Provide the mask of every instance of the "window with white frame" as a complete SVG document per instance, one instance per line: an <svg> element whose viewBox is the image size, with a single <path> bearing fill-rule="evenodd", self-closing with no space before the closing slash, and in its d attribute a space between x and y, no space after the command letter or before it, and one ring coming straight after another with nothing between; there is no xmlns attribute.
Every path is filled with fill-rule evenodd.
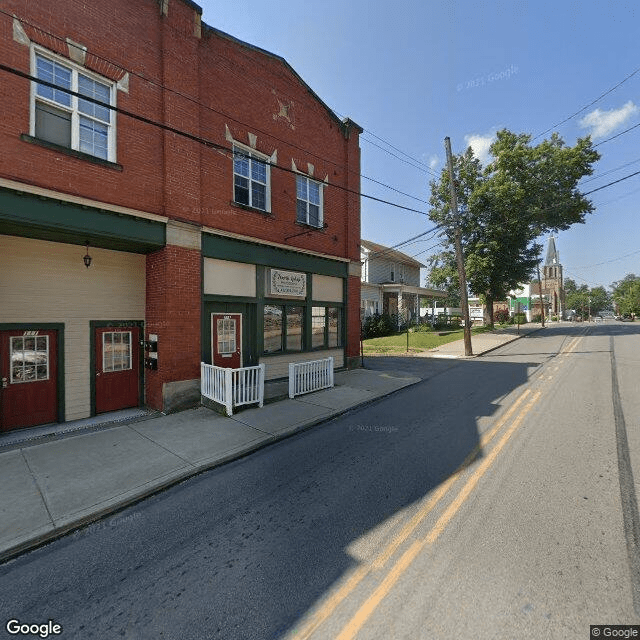
<svg viewBox="0 0 640 640"><path fill-rule="evenodd" d="M102 366L105 373L132 369L132 331L117 331L115 332L103 332L102 337L103 361Z"/></svg>
<svg viewBox="0 0 640 640"><path fill-rule="evenodd" d="M114 83L91 72L65 59L60 58L34 47L32 57L32 75L60 88L33 82L31 105L31 135L37 138L109 161L115 161L115 112L110 108L68 93L66 89L114 107L116 91Z"/></svg>
<svg viewBox="0 0 640 640"><path fill-rule="evenodd" d="M322 228L323 224L323 192L321 183L313 180L306 176L298 175L296 179L297 203L297 212L296 217L297 221L315 227Z"/></svg>
<svg viewBox="0 0 640 640"><path fill-rule="evenodd" d="M34 337L10 337L10 367L11 383L32 382L49 379L49 336L36 336Z"/></svg>
<svg viewBox="0 0 640 640"><path fill-rule="evenodd" d="M250 150L234 145L233 149L234 187L234 202L265 211L270 211L270 165L267 157Z"/></svg>

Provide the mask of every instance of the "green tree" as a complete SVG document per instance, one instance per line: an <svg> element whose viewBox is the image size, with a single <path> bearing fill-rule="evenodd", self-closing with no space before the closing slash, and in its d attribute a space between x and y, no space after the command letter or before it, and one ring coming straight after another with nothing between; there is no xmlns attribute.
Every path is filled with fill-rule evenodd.
<svg viewBox="0 0 640 640"><path fill-rule="evenodd" d="M592 316L597 314L602 311L610 308L612 299L610 294L605 288L601 286L590 288L585 284L578 287L573 279L566 279L564 284L565 292L565 304L568 309L573 309L585 315L590 311Z"/></svg>
<svg viewBox="0 0 640 640"><path fill-rule="evenodd" d="M615 303L620 314L640 314L640 277L633 274L627 274L623 280L612 283L613 292L612 296Z"/></svg>
<svg viewBox="0 0 640 640"><path fill-rule="evenodd" d="M592 204L577 190L577 183L584 176L592 173L592 164L599 159L599 154L593 150L589 138L579 139L574 147L566 147L557 133L536 146L531 145L531 136L502 130L490 149L494 159L484 170L470 148L453 158L456 191L460 213L459 222L468 283L471 290L485 298L492 325L493 323L493 301L505 299L510 290L529 280L534 272L542 247L536 240L542 234L569 228L572 224L585 222L585 215L593 210ZM431 280L445 286L454 284L455 256L453 249L454 223L449 202L449 178L447 170L443 170L439 180L431 182L430 216L433 221L442 225L445 249L431 261Z"/></svg>
<svg viewBox="0 0 640 640"><path fill-rule="evenodd" d="M589 289L589 295L590 310L592 315L596 315L602 311L610 308L611 304L611 296L604 287L600 286Z"/></svg>
<svg viewBox="0 0 640 640"><path fill-rule="evenodd" d="M570 279L566 279L564 283L565 293L565 305L567 309L571 309L581 314L588 309L589 290L587 285L585 284L578 287L574 281Z"/></svg>

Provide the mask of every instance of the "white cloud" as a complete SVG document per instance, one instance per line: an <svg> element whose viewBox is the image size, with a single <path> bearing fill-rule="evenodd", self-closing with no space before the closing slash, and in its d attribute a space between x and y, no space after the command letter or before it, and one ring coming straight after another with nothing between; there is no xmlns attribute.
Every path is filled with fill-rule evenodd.
<svg viewBox="0 0 640 640"><path fill-rule="evenodd" d="M604 137L628 121L630 118L638 113L639 108L630 100L620 108L607 111L596 109L587 115L579 121L581 127L591 129L590 133L593 139Z"/></svg>
<svg viewBox="0 0 640 640"><path fill-rule="evenodd" d="M489 150L491 145L495 139L495 132L483 135L479 134L469 134L465 135L465 143L466 147L471 146L475 156L480 160L483 165L487 165L490 161L490 152Z"/></svg>
<svg viewBox="0 0 640 640"><path fill-rule="evenodd" d="M428 160L428 164L431 170L435 170L438 165L439 165L440 161L438 156L434 154L430 156Z"/></svg>

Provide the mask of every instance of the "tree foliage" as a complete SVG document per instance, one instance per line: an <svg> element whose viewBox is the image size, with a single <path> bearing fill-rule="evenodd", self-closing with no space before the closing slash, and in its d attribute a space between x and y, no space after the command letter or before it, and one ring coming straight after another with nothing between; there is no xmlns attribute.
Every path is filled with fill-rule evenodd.
<svg viewBox="0 0 640 640"><path fill-rule="evenodd" d="M578 286L573 279L566 279L564 284L565 292L565 308L574 310L581 315L586 315L590 310L591 316L596 315L600 312L611 308L612 296L605 288L601 286L590 288L585 284Z"/></svg>
<svg viewBox="0 0 640 640"><path fill-rule="evenodd" d="M491 148L493 161L484 169L470 147L462 154L453 157L453 161L462 245L469 288L476 294L484 296L491 316L493 309L493 301L505 299L509 291L530 279L534 272L542 247L536 240L544 233L566 229L575 223L584 223L586 214L593 210L592 203L579 192L577 184L581 177L592 174L592 166L600 157L593 149L589 138L579 139L574 147L567 147L557 134L535 146L531 146L531 136L501 130ZM456 222L451 211L448 169L443 169L439 180L431 182L430 219L444 227L442 233L444 250L432 258L430 280L438 285L452 288L458 283L454 248L454 231Z"/></svg>
<svg viewBox="0 0 640 640"><path fill-rule="evenodd" d="M613 299L617 307L619 313L623 315L629 315L631 314L640 315L640 277L633 274L627 274L624 279L613 283Z"/></svg>

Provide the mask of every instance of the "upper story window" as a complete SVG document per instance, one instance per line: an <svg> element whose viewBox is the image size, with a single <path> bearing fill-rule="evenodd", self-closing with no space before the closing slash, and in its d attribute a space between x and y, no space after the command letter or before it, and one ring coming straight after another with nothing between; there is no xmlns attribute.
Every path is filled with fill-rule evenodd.
<svg viewBox="0 0 640 640"><path fill-rule="evenodd" d="M296 217L297 221L314 227L323 228L323 192L321 183L313 180L305 176L296 175L297 199L297 213Z"/></svg>
<svg viewBox="0 0 640 640"><path fill-rule="evenodd" d="M234 202L265 211L270 211L270 166L268 157L262 155L234 144L233 148L234 170Z"/></svg>
<svg viewBox="0 0 640 640"><path fill-rule="evenodd" d="M31 134L37 138L109 161L115 161L115 114L113 110L64 91L66 89L110 105L115 105L115 83L90 72L66 60L59 59L38 49L34 49L32 75L55 85L60 89L34 82L31 103Z"/></svg>

